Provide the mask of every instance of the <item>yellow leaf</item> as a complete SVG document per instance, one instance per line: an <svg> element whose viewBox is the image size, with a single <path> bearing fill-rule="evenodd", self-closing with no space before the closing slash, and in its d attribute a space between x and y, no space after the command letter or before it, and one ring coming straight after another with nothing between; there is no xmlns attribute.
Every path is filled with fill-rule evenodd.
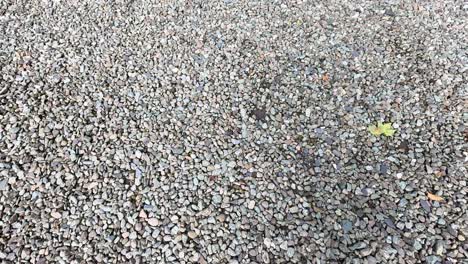
<svg viewBox="0 0 468 264"><path fill-rule="evenodd" d="M381 124L380 127L382 131L382 133L386 136L394 136L392 135L396 132L395 131L392 127L392 123L383 123L385 124Z"/></svg>
<svg viewBox="0 0 468 264"><path fill-rule="evenodd" d="M381 129L377 126L371 125L372 126L368 126L370 127L368 128L371 134L375 136L380 136L382 133Z"/></svg>
<svg viewBox="0 0 468 264"><path fill-rule="evenodd" d="M385 136L393 136L396 131L392 127L392 123L383 123L383 124L379 122L377 125L372 125L368 128L371 134L375 136L379 136L383 134Z"/></svg>
<svg viewBox="0 0 468 264"><path fill-rule="evenodd" d="M428 198L431 200L439 202L444 200L443 199L443 198L439 196L429 193L427 193Z"/></svg>

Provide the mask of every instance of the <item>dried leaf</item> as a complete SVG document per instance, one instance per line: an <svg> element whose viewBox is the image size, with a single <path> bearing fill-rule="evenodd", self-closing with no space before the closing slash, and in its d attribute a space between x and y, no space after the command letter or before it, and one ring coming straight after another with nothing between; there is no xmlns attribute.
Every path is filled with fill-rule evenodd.
<svg viewBox="0 0 468 264"><path fill-rule="evenodd" d="M439 202L444 200L443 199L443 198L439 196L429 193L427 193L428 198L431 200Z"/></svg>
<svg viewBox="0 0 468 264"><path fill-rule="evenodd" d="M330 78L328 74L326 72L322 77L322 81L327 82L328 82Z"/></svg>
<svg viewBox="0 0 468 264"><path fill-rule="evenodd" d="M370 126L368 127L370 128L368 128L371 134L375 136L380 136L382 133L381 129L378 126L372 125Z"/></svg>

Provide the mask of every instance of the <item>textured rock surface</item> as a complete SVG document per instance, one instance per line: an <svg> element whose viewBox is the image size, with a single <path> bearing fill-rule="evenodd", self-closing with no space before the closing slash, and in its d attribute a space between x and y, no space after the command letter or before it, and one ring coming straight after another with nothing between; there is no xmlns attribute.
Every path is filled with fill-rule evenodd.
<svg viewBox="0 0 468 264"><path fill-rule="evenodd" d="M468 6L459 1L288 1L112 1L2 1L0 1L0 260L7 263L319 263L395 263L437 262L461 263L468 258L467 192L466 171L467 152L466 107L468 60L466 50ZM379 121L392 122L397 134L389 138L371 136L366 127ZM444 197L440 203L427 199L428 192Z"/></svg>

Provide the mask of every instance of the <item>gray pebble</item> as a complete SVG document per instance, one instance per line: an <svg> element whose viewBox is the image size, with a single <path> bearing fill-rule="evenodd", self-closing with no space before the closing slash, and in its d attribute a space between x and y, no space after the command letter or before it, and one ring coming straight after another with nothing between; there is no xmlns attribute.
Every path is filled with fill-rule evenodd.
<svg viewBox="0 0 468 264"><path fill-rule="evenodd" d="M7 188L8 184L7 179L2 179L4 180L0 180L0 191L5 191Z"/></svg>
<svg viewBox="0 0 468 264"><path fill-rule="evenodd" d="M221 203L222 201L222 197L220 195L216 194L215 194L212 199L213 199L213 202L217 204Z"/></svg>
<svg viewBox="0 0 468 264"><path fill-rule="evenodd" d="M348 220L344 220L342 223L342 227L344 232L347 233L349 233L353 228L353 224L352 222Z"/></svg>
<svg viewBox="0 0 468 264"><path fill-rule="evenodd" d="M421 200L420 202L421 206L426 212L430 212L431 210L431 206L428 201L424 200Z"/></svg>
<svg viewBox="0 0 468 264"><path fill-rule="evenodd" d="M431 255L430 256L426 256L426 263L429 264L437 264L441 262L441 258L437 256Z"/></svg>

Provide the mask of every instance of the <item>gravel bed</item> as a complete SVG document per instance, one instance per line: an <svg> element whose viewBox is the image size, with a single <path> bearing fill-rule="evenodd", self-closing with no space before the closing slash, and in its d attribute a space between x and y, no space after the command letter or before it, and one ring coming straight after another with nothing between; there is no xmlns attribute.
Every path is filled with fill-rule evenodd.
<svg viewBox="0 0 468 264"><path fill-rule="evenodd" d="M197 0L177 1L36 1L0 1L0 263L406 263L468 263L467 109L468 91L468 4L461 1L300 1ZM391 122L396 132L393 137L374 137L367 128L378 122ZM427 193L444 198L440 202L430 198Z"/></svg>

